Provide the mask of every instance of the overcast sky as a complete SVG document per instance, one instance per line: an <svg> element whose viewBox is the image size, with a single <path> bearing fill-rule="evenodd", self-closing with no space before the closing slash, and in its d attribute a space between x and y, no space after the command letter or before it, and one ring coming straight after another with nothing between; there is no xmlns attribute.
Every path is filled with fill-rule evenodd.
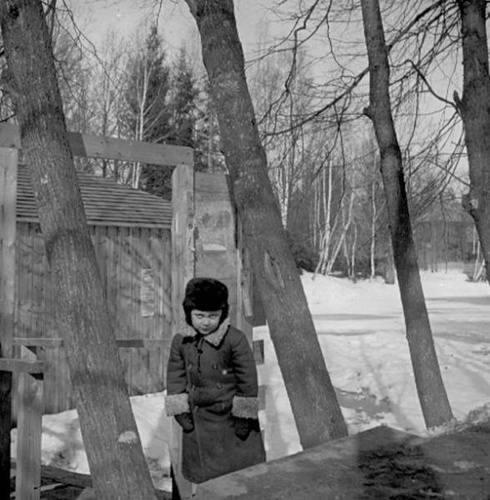
<svg viewBox="0 0 490 500"><path fill-rule="evenodd" d="M109 29L114 29L123 36L131 36L138 28L150 23L154 20L156 10L154 0L66 0L67 5L71 7L80 26L95 45L99 45ZM161 27L161 33L170 47L177 49L197 35L197 28L194 21L184 0L164 0L160 10L159 23ZM252 52L257 46L259 33L266 29L266 19L269 14L264 6L265 0L235 0L235 13L237 20L239 32L245 52Z"/></svg>

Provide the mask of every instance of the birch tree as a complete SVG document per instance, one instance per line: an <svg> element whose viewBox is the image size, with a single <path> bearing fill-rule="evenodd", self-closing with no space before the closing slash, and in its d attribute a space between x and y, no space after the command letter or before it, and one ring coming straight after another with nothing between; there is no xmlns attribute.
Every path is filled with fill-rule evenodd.
<svg viewBox="0 0 490 500"><path fill-rule="evenodd" d="M126 98L128 109L127 117L128 131L131 137L137 140L161 143L165 142L169 135L169 129L170 113L166 104L169 88L169 69L165 62L166 55L163 46L163 42L158 32L156 23L150 27L148 35L143 45L138 47L128 60ZM140 184L140 178L143 165L137 162L133 167L130 179L131 187L138 188Z"/></svg>

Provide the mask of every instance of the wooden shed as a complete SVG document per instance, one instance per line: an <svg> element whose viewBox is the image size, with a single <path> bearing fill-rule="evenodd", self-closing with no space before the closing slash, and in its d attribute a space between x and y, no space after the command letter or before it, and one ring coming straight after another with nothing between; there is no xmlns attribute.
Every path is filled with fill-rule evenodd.
<svg viewBox="0 0 490 500"><path fill-rule="evenodd" d="M460 203L453 202L444 204L434 204L429 210L414 226L414 236L418 254L419 264L422 269L434 271L458 263L463 267L463 263L474 261L476 254L475 225L473 219Z"/></svg>
<svg viewBox="0 0 490 500"><path fill-rule="evenodd" d="M114 324L130 395L161 391L165 387L163 363L166 355L160 341L171 336L171 234L172 212L171 203L159 197L116 183L110 180L79 172L78 177L86 214L98 263ZM52 300L54 283L47 266L42 237L29 175L26 166L18 165L15 300L15 344L27 344L26 339L46 339L36 350L37 358L49 361L49 370L45 377L45 413L58 412L72 407L69 374L62 344L63 332L58 331L54 320L56 304Z"/></svg>
<svg viewBox="0 0 490 500"><path fill-rule="evenodd" d="M155 144L69 132L68 136L73 156L147 163L173 169L171 202L100 177L79 173L79 183L96 255L110 310L114 320L116 339L131 395L162 391L165 386L165 365L172 336L183 328L184 318L181 308L185 284L192 276L211 276L222 280L229 286L231 320L245 331L252 344L252 303L250 268L229 194L225 175L194 172L192 148ZM47 361L48 370L44 377L44 413L58 412L73 407L68 369L63 348L64 332L58 331L55 321L56 305L52 298L53 282L44 254L44 248L28 168L18 162L18 152L21 148L19 128L13 125L0 124L0 336L1 356ZM259 364L264 349L255 342Z"/></svg>

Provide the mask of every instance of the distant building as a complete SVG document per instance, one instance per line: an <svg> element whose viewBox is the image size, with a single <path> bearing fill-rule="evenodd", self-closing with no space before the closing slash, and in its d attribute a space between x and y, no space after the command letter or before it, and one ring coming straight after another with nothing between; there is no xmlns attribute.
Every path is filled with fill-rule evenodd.
<svg viewBox="0 0 490 500"><path fill-rule="evenodd" d="M460 263L462 268L464 263L474 261L476 253L476 238L474 221L459 203L454 202L447 204L434 204L430 211L414 224L414 237L418 254L418 261L421 269L435 271L443 269L447 266L456 263Z"/></svg>

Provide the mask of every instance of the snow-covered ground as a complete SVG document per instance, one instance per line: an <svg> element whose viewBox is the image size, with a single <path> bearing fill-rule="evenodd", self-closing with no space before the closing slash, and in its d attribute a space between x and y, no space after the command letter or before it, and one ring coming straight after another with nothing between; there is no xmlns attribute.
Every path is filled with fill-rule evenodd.
<svg viewBox="0 0 490 500"><path fill-rule="evenodd" d="M355 283L342 279L304 274L302 279L328 369L351 434L382 424L419 434L426 432L416 392L406 339L398 285L387 285L380 281L362 281ZM446 273L422 273L422 280L443 378L455 417L461 421L473 410L486 405L484 413L490 412L490 288L488 284L470 282L460 270ZM265 365L258 367L260 384L266 386L266 410L261 411L261 424L264 429L268 459L275 459L301 450L290 406L267 327L259 327L254 330L254 339L263 339L265 346ZM165 415L163 394L132 397L133 408L155 486L167 489L169 462L167 443L169 435L169 421ZM84 473L89 472L80 432L77 414L75 410L43 417L42 462ZM14 457L16 437L15 429L12 434Z"/></svg>

